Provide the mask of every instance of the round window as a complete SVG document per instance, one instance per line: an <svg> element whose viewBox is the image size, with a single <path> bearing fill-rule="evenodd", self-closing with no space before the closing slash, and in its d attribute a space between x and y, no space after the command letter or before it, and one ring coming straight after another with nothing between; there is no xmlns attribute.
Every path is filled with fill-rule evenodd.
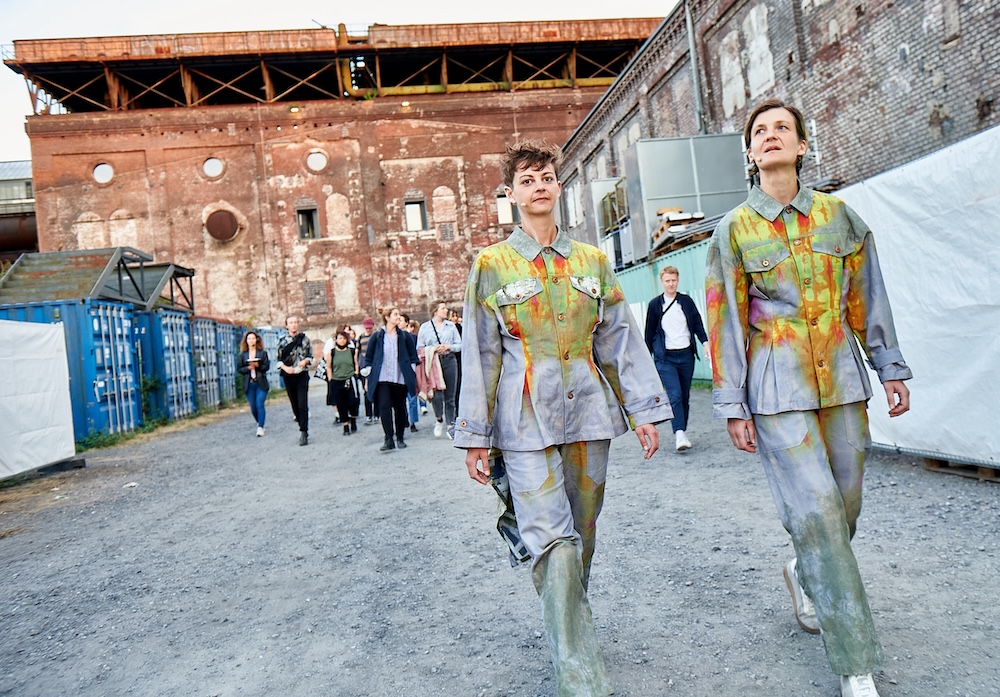
<svg viewBox="0 0 1000 697"><path fill-rule="evenodd" d="M238 232L239 226L238 222L234 214L227 210L216 210L210 214L206 220L206 228L211 236L218 241L225 242L234 238Z"/></svg>
<svg viewBox="0 0 1000 697"><path fill-rule="evenodd" d="M100 163L94 167L92 174L95 181L99 184L107 184L114 178L114 169L109 163Z"/></svg>
<svg viewBox="0 0 1000 697"><path fill-rule="evenodd" d="M202 168L205 175L210 178L214 179L220 177L223 173L225 169L225 165L221 159L213 157L210 157L204 161Z"/></svg>
<svg viewBox="0 0 1000 697"><path fill-rule="evenodd" d="M306 164L309 170L315 173L323 172L326 168L329 162L328 156L323 151L311 151L306 158Z"/></svg>

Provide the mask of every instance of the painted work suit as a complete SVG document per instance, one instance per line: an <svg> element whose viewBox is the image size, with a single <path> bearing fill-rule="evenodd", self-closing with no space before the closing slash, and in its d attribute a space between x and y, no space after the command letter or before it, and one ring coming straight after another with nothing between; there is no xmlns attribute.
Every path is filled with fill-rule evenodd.
<svg viewBox="0 0 1000 697"><path fill-rule="evenodd" d="M572 240L561 231L551 246L543 247L518 227L507 240L484 249L475 260L468 283L463 316L462 385L454 445L462 449L498 447L503 453L521 537L532 559L532 576L541 600L560 695L607 695L611 690L597 644L586 590L596 537L596 520L602 507L610 439L638 425L662 422L671 417L668 399L656 377L656 370L607 257L597 248Z"/></svg>
<svg viewBox="0 0 1000 697"><path fill-rule="evenodd" d="M713 413L720 418L753 419L757 434L757 445L782 522L792 537L798 561L798 581L814 603L830 666L840 675L866 674L882 661L882 653L851 544L861 506L864 460L870 444L865 402L873 395L857 341L882 382L912 378L899 350L871 231L853 210L836 197L802 188L787 207L755 187L744 204L726 215L715 230L708 253L706 283L713 376Z"/></svg>

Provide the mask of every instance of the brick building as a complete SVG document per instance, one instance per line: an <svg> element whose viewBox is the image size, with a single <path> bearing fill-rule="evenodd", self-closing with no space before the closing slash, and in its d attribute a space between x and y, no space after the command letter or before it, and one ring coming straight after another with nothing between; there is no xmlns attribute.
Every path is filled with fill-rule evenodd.
<svg viewBox="0 0 1000 697"><path fill-rule="evenodd" d="M638 139L741 132L746 116L756 103L776 96L799 106L813 125L813 142L822 158L807 160L802 175L805 182L853 183L921 157L999 123L1000 43L995 40L1000 23L1000 3L941 0L933 2L888 1L842 3L829 0L693 0L679 5L661 24L645 47L565 145L563 220L574 237L596 243L600 232L590 182L624 175L625 150ZM689 46L693 44L696 68L692 71ZM690 10L691 33L687 28L686 8ZM699 125L698 96L702 107Z"/></svg>
<svg viewBox="0 0 1000 697"><path fill-rule="evenodd" d="M397 27L374 25L363 35L348 34L347 29L18 41L8 67L25 75L36 96L36 114L26 121L31 144L40 251L128 245L197 271L194 302L198 313L260 323L282 323L287 311L303 315L307 326L326 327L341 321L355 321L382 305L395 304L421 318L432 299L460 300L474 253L512 230L514 214L501 196L497 162L505 143L530 136L561 144L584 117L659 23L659 19Z"/></svg>

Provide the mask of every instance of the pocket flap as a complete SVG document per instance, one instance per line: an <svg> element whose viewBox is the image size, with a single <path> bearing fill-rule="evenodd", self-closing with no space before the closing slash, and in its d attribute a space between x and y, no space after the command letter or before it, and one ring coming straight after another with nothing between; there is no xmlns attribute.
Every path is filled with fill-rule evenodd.
<svg viewBox="0 0 1000 697"><path fill-rule="evenodd" d="M599 278L592 276L582 277L570 276L570 281L574 288L583 293L595 299L600 299L601 295L601 286Z"/></svg>
<svg viewBox="0 0 1000 697"><path fill-rule="evenodd" d="M742 256L744 270L749 273L758 272L768 272L790 256L790 251L784 243L779 241L765 243L743 251Z"/></svg>
<svg viewBox="0 0 1000 697"><path fill-rule="evenodd" d="M813 251L839 257L844 257L854 252L856 248L856 243L846 235L839 233L816 233L811 240L811 247Z"/></svg>
<svg viewBox="0 0 1000 697"><path fill-rule="evenodd" d="M542 285L539 279L535 278L528 278L509 283L501 287L496 293L497 306L502 306L519 304L538 294L542 291Z"/></svg>

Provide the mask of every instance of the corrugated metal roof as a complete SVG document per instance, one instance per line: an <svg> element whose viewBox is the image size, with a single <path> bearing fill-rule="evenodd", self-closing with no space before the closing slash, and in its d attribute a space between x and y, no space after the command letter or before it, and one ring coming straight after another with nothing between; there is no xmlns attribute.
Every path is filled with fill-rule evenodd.
<svg viewBox="0 0 1000 697"><path fill-rule="evenodd" d="M23 161L0 161L0 180L11 180L32 179L32 169L30 159Z"/></svg>

